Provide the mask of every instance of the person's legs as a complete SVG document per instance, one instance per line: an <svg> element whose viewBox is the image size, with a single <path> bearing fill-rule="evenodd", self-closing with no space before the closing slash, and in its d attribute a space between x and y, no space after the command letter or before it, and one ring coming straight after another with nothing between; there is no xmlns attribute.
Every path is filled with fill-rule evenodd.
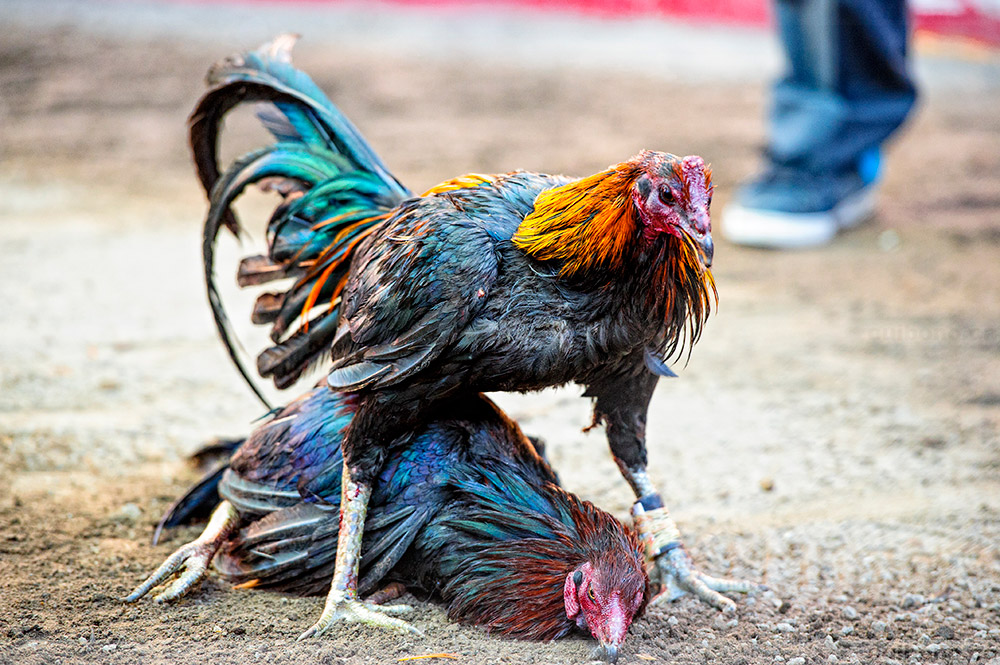
<svg viewBox="0 0 1000 665"><path fill-rule="evenodd" d="M902 0L779 0L776 4L776 18L789 65L788 73L774 86L765 171L742 188L723 215L723 235L737 243L779 248L809 246L827 243L839 229L858 223L873 211L879 146L904 120L915 100L915 91L906 71L906 7Z"/></svg>

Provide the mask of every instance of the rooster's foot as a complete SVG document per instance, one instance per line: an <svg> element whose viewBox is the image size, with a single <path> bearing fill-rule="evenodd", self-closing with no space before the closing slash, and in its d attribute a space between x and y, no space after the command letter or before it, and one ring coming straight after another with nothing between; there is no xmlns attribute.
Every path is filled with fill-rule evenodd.
<svg viewBox="0 0 1000 665"><path fill-rule="evenodd" d="M361 623L380 628L421 635L420 631L410 624L389 614L411 612L411 607L405 605L381 606L357 600L357 579L361 556L361 546L368 502L372 491L371 483L357 480L345 460L341 491L341 515L334 575L324 609L319 621L301 635L299 640L320 636L337 622Z"/></svg>
<svg viewBox="0 0 1000 665"><path fill-rule="evenodd" d="M737 611L734 601L722 594L731 592L747 593L765 588L761 585L748 581L713 577L696 569L690 556L681 543L677 542L674 548L656 558L654 571L650 575L652 581L659 581L661 591L650 601L654 604L672 601L690 592L698 598L726 614L733 614Z"/></svg>
<svg viewBox="0 0 1000 665"><path fill-rule="evenodd" d="M153 588L163 583L172 575L182 570L184 571L161 592L153 597L154 601L160 603L176 600L188 592L205 577L209 565L215 554L234 529L238 527L240 519L234 507L228 501L223 501L215 510L203 533L195 540L180 547L157 568L150 576L122 600L126 602L135 602L144 596Z"/></svg>
<svg viewBox="0 0 1000 665"><path fill-rule="evenodd" d="M754 582L713 577L697 570L691 557L681 541L679 531L666 509L661 507L646 511L641 503L636 503L632 511L636 526L645 545L647 560L651 563L650 576L651 584L659 585L660 591L652 600L653 604L671 601L689 593L726 614L736 613L735 602L722 593L747 593L767 588Z"/></svg>
<svg viewBox="0 0 1000 665"><path fill-rule="evenodd" d="M422 632L409 623L388 615L412 612L414 608L404 605L380 606L350 598L345 592L333 588L328 596L323 612L319 620L297 639L301 640L320 636L336 623L340 622L351 623L361 623L371 626L403 633L411 633L422 636Z"/></svg>

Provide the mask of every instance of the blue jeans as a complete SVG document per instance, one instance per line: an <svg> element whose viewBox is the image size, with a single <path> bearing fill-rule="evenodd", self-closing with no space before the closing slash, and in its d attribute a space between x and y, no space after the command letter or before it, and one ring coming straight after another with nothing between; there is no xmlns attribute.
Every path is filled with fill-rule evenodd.
<svg viewBox="0 0 1000 665"><path fill-rule="evenodd" d="M773 165L816 173L839 173L858 169L862 156L876 149L902 124L915 102L916 91L907 68L907 12L904 0L776 0L776 19L789 64L788 73L774 86L770 123L768 157Z"/></svg>

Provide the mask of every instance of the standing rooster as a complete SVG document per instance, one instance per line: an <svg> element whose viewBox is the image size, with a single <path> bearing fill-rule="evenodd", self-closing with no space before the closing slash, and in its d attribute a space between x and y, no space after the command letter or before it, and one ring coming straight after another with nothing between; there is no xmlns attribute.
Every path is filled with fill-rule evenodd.
<svg viewBox="0 0 1000 665"><path fill-rule="evenodd" d="M514 423L483 396L454 401L395 446L397 453L378 475L371 498L360 571L359 593L368 593L391 581L439 595L447 603L449 618L516 638L546 640L562 637L576 627L589 631L600 643L602 656L613 661L633 619L644 609L647 582L638 538L611 516L557 487L555 475ZM184 572L155 598L159 601L176 599L194 587L212 563L223 579L243 587L269 588L304 594L318 594L328 588L337 546L341 476L340 451L344 431L356 413L358 398L319 387L275 414L240 446L223 473L210 476L222 499L203 535L178 550L126 599L134 602L183 568ZM332 472L313 481L313 493L304 499L297 488L302 473L319 464ZM172 518L175 523L198 506L182 501ZM203 482L191 496L208 496ZM387 597L396 584L375 595ZM448 418L445 413L461 413L461 418Z"/></svg>
<svg viewBox="0 0 1000 665"><path fill-rule="evenodd" d="M214 241L221 226L240 230L230 204L251 184L262 183L284 196L268 223L269 255L244 259L238 276L241 284L258 284L282 277L296 278L289 289L260 297L253 320L271 324L273 345L258 356L257 371L281 387L293 384L306 368L330 352L329 387L354 395L356 411L344 441L342 519L337 565L323 616L303 637L319 634L337 620L362 620L405 630L408 624L373 612L357 601L356 589L362 531L374 480L396 453L393 442L419 425L438 403L459 391L535 390L574 381L595 400L594 423L604 423L613 456L638 499L634 513L650 556L671 596L688 590L723 610L736 609L719 591L748 591L751 584L711 578L695 570L657 491L647 475L644 433L648 404L659 376L673 376L664 361L697 341L716 291L711 274L710 173L702 159L647 151L592 176L577 179L526 172L458 177L415 197L393 177L356 130L309 79L290 65L291 37L283 36L260 50L225 61L209 72L210 88L191 118L191 140L198 171L211 201L204 241L209 294L223 337L241 368L212 276ZM278 141L239 160L220 176L217 164L218 129L223 115L243 101L270 101L259 116ZM311 492L336 470L326 467L299 479L303 492Z"/></svg>

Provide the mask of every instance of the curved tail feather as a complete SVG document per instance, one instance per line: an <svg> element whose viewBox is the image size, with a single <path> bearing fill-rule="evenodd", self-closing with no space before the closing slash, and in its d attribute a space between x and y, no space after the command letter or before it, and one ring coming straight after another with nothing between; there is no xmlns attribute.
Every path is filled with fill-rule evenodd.
<svg viewBox="0 0 1000 665"><path fill-rule="evenodd" d="M285 292L262 294L254 309L253 322L270 325L272 345L259 354L257 372L281 388L291 385L328 350L336 330L340 293L357 246L410 192L393 176L351 122L328 99L308 76L291 65L290 51L296 37L284 34L255 51L232 57L213 66L207 78L210 89L197 104L189 120L189 138L198 175L211 203L203 232L203 256L208 297L218 331L234 364L261 401L271 407L243 361L214 276L215 244L223 225L239 237L242 228L231 205L253 184L277 193L283 198L267 224L268 254L244 258L239 267L239 286L259 285L287 277L296 280ZM221 173L217 159L222 118L241 104L265 102L256 115L276 141L242 157Z"/></svg>

